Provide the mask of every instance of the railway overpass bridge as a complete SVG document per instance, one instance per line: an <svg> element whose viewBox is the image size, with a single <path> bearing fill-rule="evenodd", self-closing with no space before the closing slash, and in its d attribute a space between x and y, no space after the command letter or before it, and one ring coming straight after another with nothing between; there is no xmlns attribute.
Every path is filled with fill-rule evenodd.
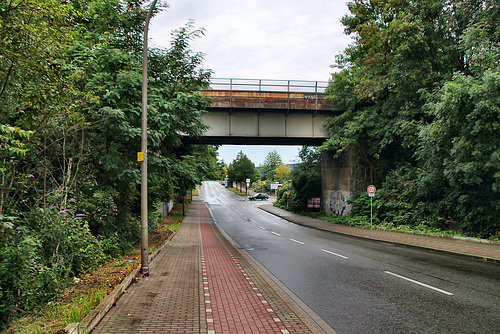
<svg viewBox="0 0 500 334"><path fill-rule="evenodd" d="M324 126L328 117L335 116L339 110L325 99L328 82L271 80L231 79L213 79L209 89L203 90L204 94L212 99L212 105L202 117L210 127L200 138L183 138L184 143L219 145L229 144L242 145L293 145L320 146L329 136ZM322 207L325 212L336 216L347 214L350 210L347 200L353 197L354 189L366 181L367 171L355 167L353 154L345 154L341 157L334 157L334 152L325 151L322 157Z"/></svg>
<svg viewBox="0 0 500 334"><path fill-rule="evenodd" d="M329 137L324 125L327 117L334 114L332 106L325 98L325 92L328 82L309 81L262 80L242 79L213 79L210 89L202 90L203 94L212 99L212 105L202 117L210 128L199 138L184 138L184 142L189 143L214 144L267 145L299 145L316 146L320 145Z"/></svg>

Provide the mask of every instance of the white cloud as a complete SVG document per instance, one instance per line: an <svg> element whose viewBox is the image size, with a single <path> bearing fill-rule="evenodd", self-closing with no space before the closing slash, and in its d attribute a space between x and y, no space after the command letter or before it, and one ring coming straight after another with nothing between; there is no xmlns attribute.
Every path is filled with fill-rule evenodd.
<svg viewBox="0 0 500 334"><path fill-rule="evenodd" d="M215 70L214 77L251 78L260 79L294 79L327 81L331 70L330 66L334 61L334 56L342 51L349 42L349 38L343 34L343 28L339 20L348 10L342 1L311 0L307 1L263 0L234 1L226 0L204 1L200 0L178 0L170 3L170 8L153 19L150 28L150 36L154 45L168 47L171 31L183 25L190 19L194 19L198 27L205 27L206 35L192 44L192 49L206 54L204 67Z"/></svg>

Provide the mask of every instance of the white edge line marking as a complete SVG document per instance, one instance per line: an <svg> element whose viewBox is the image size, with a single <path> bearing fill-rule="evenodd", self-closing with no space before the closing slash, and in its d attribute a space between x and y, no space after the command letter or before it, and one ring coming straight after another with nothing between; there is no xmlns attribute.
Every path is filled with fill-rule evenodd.
<svg viewBox="0 0 500 334"><path fill-rule="evenodd" d="M265 230L266 230L266 228L262 226L259 226L260 229Z"/></svg>
<svg viewBox="0 0 500 334"><path fill-rule="evenodd" d="M289 240L303 245L306 243L293 239L289 239Z"/></svg>
<svg viewBox="0 0 500 334"><path fill-rule="evenodd" d="M281 236L282 235L276 232L270 232L273 234L277 236Z"/></svg>
<svg viewBox="0 0 500 334"><path fill-rule="evenodd" d="M450 292L434 287L406 277L393 273L389 271L384 271L384 273L403 279L408 281L422 286L436 291L450 296L453 296L454 294Z"/></svg>
<svg viewBox="0 0 500 334"><path fill-rule="evenodd" d="M341 255L337 253L334 253L334 252L323 249L322 250L322 251L327 253L333 255L340 257L344 259L348 259L348 257L346 256Z"/></svg>

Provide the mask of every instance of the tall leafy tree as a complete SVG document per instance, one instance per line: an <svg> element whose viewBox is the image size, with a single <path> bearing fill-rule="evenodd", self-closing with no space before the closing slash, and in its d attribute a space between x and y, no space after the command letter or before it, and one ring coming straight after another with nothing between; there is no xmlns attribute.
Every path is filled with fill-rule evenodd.
<svg viewBox="0 0 500 334"><path fill-rule="evenodd" d="M322 178L321 161L321 155L320 151L310 147L303 147L299 153L299 157L301 161L292 172L292 185L297 194L296 198L301 204L303 210L306 206L307 200L314 197L321 197Z"/></svg>
<svg viewBox="0 0 500 334"><path fill-rule="evenodd" d="M304 212L307 208L307 203L308 199L316 197L321 197L322 181L322 174L321 153L319 149L311 147L307 147L303 146L299 153L300 161L291 172L291 182L285 182L283 186L278 193L277 199L275 205L297 212Z"/></svg>
<svg viewBox="0 0 500 334"><path fill-rule="evenodd" d="M347 3L351 14L342 18L346 33L354 38L354 43L345 49L344 53L337 57L337 65L342 71L334 74L328 92L330 100L340 103L346 110L340 115L331 119L328 125L332 137L325 146L339 152L351 149L358 150L365 163L374 167L374 172L384 173L384 169L391 168L398 161L412 161L411 152L405 148L415 148L418 126L426 119L421 110L422 102L417 92L423 88L431 89L443 79L450 78L454 71L463 69L463 55L457 47L459 34L464 28L456 14L464 6L458 1L411 1L407 0L387 1L368 1L358 0ZM380 163L380 157L384 162Z"/></svg>
<svg viewBox="0 0 500 334"><path fill-rule="evenodd" d="M472 235L487 237L500 233L500 225L497 218L500 213L500 69L498 61L500 54L500 33L499 6L492 6L472 23L461 37L461 48L466 56L468 73L456 73L453 79L445 83L442 88L426 95L426 111L434 118L433 122L423 127L419 135L421 140L417 154L420 170L418 189L422 200L429 202L424 211L427 216L431 214L439 217L442 224L456 223L460 229Z"/></svg>
<svg viewBox="0 0 500 334"><path fill-rule="evenodd" d="M289 180L291 176L291 169L288 165L284 165L282 164L275 169L275 180L279 182L284 182Z"/></svg>
<svg viewBox="0 0 500 334"><path fill-rule="evenodd" d="M263 175L263 179L266 180L273 181L275 180L276 168L283 164L282 160L277 150L273 150L268 153L263 164L261 168L261 171Z"/></svg>
<svg viewBox="0 0 500 334"><path fill-rule="evenodd" d="M126 219L129 214L139 214L138 203L140 171L135 155L140 151L141 127L141 97L142 39L133 37L141 35L143 11L136 1L124 4L118 1L108 0L106 8L101 8L102 2L85 5L90 14L99 18L95 21L83 21L84 42L76 44L69 52L75 66L86 71L79 72L79 82L91 88L97 98L84 104L88 119L94 126L88 135L91 142L95 143L91 155L91 172L99 184L113 192L120 194L118 201L118 219ZM189 47L190 42L204 32L195 28L192 22L173 33L170 49L153 49L149 58L148 113L148 177L151 184L153 180L162 180L163 188L153 187L150 192L152 206L159 200L168 200L178 192L177 180L183 180L183 188L199 181L195 174L180 172L191 154L180 148L182 136L199 136L205 127L199 117L209 102L198 92L200 88L207 85L211 72L200 68L203 58L202 54L192 52ZM100 32L104 29L102 25L117 27L103 36ZM117 15L123 16L117 21ZM191 175L193 180L187 180Z"/></svg>
<svg viewBox="0 0 500 334"><path fill-rule="evenodd" d="M245 182L247 178L254 180L256 179L257 171L253 162L241 151L240 151L235 159L228 167L228 178L230 182L237 182L241 183Z"/></svg>

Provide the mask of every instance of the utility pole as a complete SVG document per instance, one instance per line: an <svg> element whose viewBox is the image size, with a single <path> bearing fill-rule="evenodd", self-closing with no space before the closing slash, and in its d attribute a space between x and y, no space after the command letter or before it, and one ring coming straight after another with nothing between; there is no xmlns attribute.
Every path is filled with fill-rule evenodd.
<svg viewBox="0 0 500 334"><path fill-rule="evenodd" d="M149 9L145 24L144 31L143 58L143 71L142 94L142 119L141 126L142 130L141 145L142 156L141 167L141 273L149 277L148 251L148 204L147 191L148 187L147 182L147 113L147 83L148 45L148 29L150 20L157 0L154 0Z"/></svg>

